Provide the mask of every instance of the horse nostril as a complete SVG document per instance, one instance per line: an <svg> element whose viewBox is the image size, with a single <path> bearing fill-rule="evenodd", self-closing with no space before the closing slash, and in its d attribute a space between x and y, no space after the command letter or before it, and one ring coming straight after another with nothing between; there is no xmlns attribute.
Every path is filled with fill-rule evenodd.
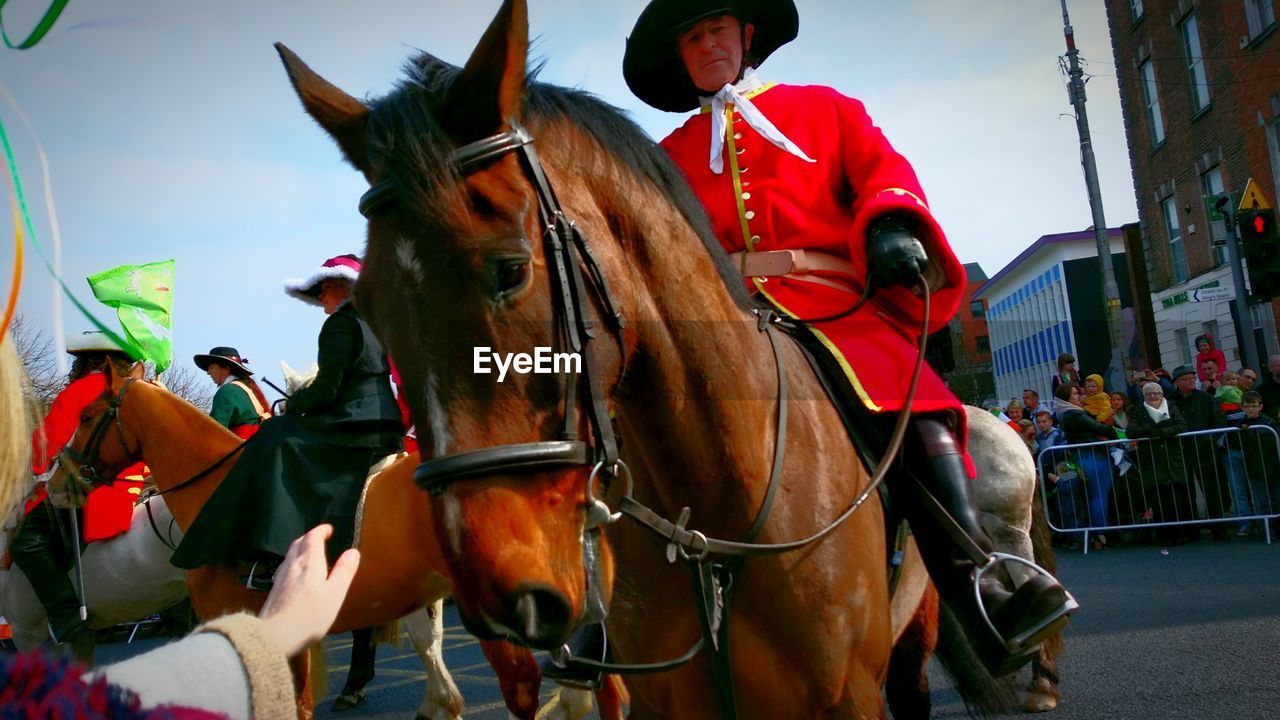
<svg viewBox="0 0 1280 720"><path fill-rule="evenodd" d="M513 607L515 624L513 628L523 635L522 640L530 646L543 649L553 649L559 647L569 635L573 613L568 600L562 593L549 587L537 586L524 589L518 592Z"/></svg>

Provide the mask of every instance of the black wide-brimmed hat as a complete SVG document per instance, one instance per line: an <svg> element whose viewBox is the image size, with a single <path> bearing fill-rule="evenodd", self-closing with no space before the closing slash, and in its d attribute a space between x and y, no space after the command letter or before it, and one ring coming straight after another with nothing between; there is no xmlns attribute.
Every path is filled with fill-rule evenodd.
<svg viewBox="0 0 1280 720"><path fill-rule="evenodd" d="M195 354L194 359L194 364L203 371L207 371L211 363L216 362L226 365L234 369L238 368L245 375L253 375L252 371L245 366L247 359L243 359L236 348L225 346L213 347L207 354Z"/></svg>
<svg viewBox="0 0 1280 720"><path fill-rule="evenodd" d="M798 32L798 14L793 0L651 0L641 14L627 40L623 63L624 78L634 94L647 104L658 109L673 112L685 112L699 107L699 96L707 94L694 86L676 47L676 37L684 28L703 19L727 14L754 25L754 32L749 53L756 68L774 51L796 37Z"/></svg>

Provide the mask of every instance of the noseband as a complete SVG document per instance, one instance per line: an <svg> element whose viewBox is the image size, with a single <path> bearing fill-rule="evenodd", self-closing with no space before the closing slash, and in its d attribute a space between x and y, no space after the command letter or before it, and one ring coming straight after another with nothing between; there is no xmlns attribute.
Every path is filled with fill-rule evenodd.
<svg viewBox="0 0 1280 720"><path fill-rule="evenodd" d="M77 451L68 444L60 451L59 456L68 462L63 463L74 469L77 479L86 484L96 486L106 483L95 467L102 444L114 422L120 444L128 458L135 454L128 448L119 414L119 408L127 392L136 379L131 377L126 379L119 393L115 394L109 385L100 397L107 400L108 408L98 420L91 431L83 451Z"/></svg>

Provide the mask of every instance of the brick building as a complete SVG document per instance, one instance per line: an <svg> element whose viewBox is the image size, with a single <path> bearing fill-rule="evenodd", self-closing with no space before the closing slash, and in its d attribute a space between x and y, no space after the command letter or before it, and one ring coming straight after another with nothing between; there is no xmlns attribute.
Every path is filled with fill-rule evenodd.
<svg viewBox="0 0 1280 720"><path fill-rule="evenodd" d="M986 317L987 311L985 301L974 296L975 291L987 283L988 279L979 263L964 263L967 278L965 295L966 299L950 322L945 333L949 341L950 363L939 368L952 391L965 402L983 405L994 400L994 383L992 373L992 351ZM941 331L935 335L945 334Z"/></svg>
<svg viewBox="0 0 1280 720"><path fill-rule="evenodd" d="M1145 270L1155 326L1155 347L1147 348L1149 363L1171 367L1189 361L1194 352L1190 341L1205 331L1215 333L1232 366L1240 364L1239 333L1251 327L1261 355L1278 353L1275 307L1271 302L1252 307L1249 319L1236 318L1231 301L1190 302L1189 290L1219 286L1234 288L1225 248L1216 245L1223 226L1211 224L1204 196L1225 192L1241 192L1251 176L1273 203L1280 190L1280 40L1276 36L1276 0L1107 0L1107 9L1139 214L1140 242L1130 243L1130 265L1135 275Z"/></svg>

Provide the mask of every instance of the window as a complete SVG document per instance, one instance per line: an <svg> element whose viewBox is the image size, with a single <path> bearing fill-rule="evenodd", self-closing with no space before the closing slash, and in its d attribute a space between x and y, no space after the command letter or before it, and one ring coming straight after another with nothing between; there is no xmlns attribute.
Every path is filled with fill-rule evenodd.
<svg viewBox="0 0 1280 720"><path fill-rule="evenodd" d="M1227 250L1225 244L1225 238L1219 236L1219 232L1225 228L1219 226L1209 219L1209 232L1215 267L1221 267L1227 263ZM1224 185L1220 167L1216 166L1201 176L1204 196L1212 197L1224 192Z"/></svg>
<svg viewBox="0 0 1280 720"><path fill-rule="evenodd" d="M1151 134L1152 147L1159 146L1164 140L1164 130L1153 64L1151 60L1147 60L1142 65L1140 69L1143 85L1143 93L1147 111L1148 122Z"/></svg>
<svg viewBox="0 0 1280 720"><path fill-rule="evenodd" d="M980 300L976 300L970 302L970 311L973 318L982 318L985 316L985 312L983 304Z"/></svg>
<svg viewBox="0 0 1280 720"><path fill-rule="evenodd" d="M1133 21L1135 22L1143 17L1144 12L1142 0L1128 0L1131 8L1131 16Z"/></svg>
<svg viewBox="0 0 1280 720"><path fill-rule="evenodd" d="M1258 36L1275 24L1275 18L1273 0L1245 0L1246 17L1251 39Z"/></svg>
<svg viewBox="0 0 1280 720"><path fill-rule="evenodd" d="M1180 363L1188 366L1191 362L1191 349L1189 341L1188 332L1187 328L1175 329L1175 342L1177 346L1177 351Z"/></svg>
<svg viewBox="0 0 1280 720"><path fill-rule="evenodd" d="M1184 247L1181 237L1176 196L1171 195L1162 202L1169 242L1169 247L1173 279L1173 284L1182 283L1189 279L1189 272Z"/></svg>
<svg viewBox="0 0 1280 720"><path fill-rule="evenodd" d="M1196 15L1192 13L1181 23L1181 30L1184 53L1187 62L1190 79L1190 95L1192 114L1197 114L1206 108L1210 103L1209 91L1204 60L1202 55Z"/></svg>
<svg viewBox="0 0 1280 720"><path fill-rule="evenodd" d="M981 335L976 337L976 347L979 354L986 355L990 354L991 350L989 338L987 335Z"/></svg>

